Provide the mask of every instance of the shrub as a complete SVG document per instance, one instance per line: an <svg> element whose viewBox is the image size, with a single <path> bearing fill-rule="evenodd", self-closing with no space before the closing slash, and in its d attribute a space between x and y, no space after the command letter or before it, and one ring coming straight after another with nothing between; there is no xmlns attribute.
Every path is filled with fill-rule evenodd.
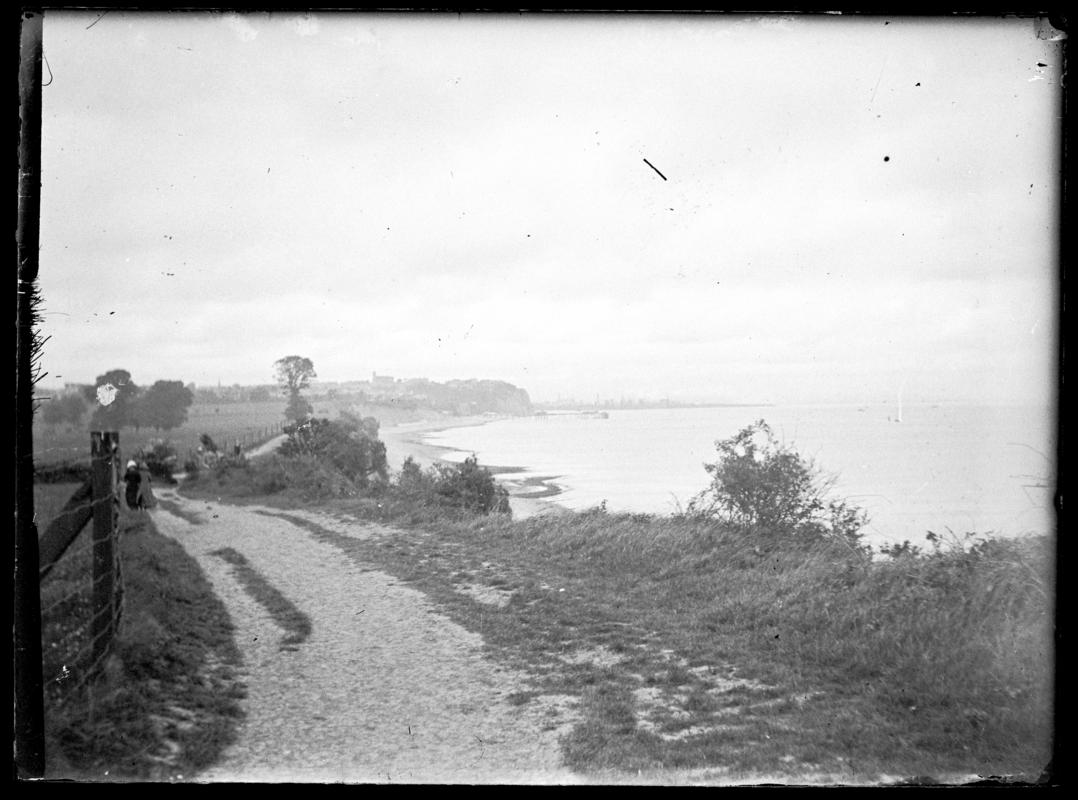
<svg viewBox="0 0 1078 800"><path fill-rule="evenodd" d="M369 435L370 428L361 422L344 419L333 421L326 419L312 419L304 423L287 426L285 430L289 437L277 451L282 457L309 456L325 459L351 481L365 488L373 475L383 480L388 477L385 444Z"/></svg>
<svg viewBox="0 0 1078 800"><path fill-rule="evenodd" d="M754 535L784 539L817 540L821 538L833 538L860 549L860 531L868 521L865 512L842 501L828 498L835 480L823 476L816 467L793 450L777 441L771 429L764 420L759 420L731 437L714 443L720 460L704 465L711 478L711 485L689 503L688 513L729 522Z"/></svg>
<svg viewBox="0 0 1078 800"><path fill-rule="evenodd" d="M437 464L432 467L432 479L434 491L446 504L479 513L510 513L508 493L504 487L498 485L490 471L479 465L474 455L467 458L459 464Z"/></svg>
<svg viewBox="0 0 1078 800"><path fill-rule="evenodd" d="M275 456L267 461L251 465L248 469L251 494L272 494L287 490L294 492L306 500L317 500L329 498L345 498L357 496L357 484L327 461L316 456L300 454L289 457Z"/></svg>
<svg viewBox="0 0 1078 800"><path fill-rule="evenodd" d="M397 477L396 486L407 494L415 494L432 490L433 486L432 473L424 473L417 462L410 456L405 460Z"/></svg>
<svg viewBox="0 0 1078 800"><path fill-rule="evenodd" d="M177 455L175 447L165 440L155 440L148 451L139 451L137 459L144 462L151 476L160 478L167 482L174 482L172 475L177 462Z"/></svg>

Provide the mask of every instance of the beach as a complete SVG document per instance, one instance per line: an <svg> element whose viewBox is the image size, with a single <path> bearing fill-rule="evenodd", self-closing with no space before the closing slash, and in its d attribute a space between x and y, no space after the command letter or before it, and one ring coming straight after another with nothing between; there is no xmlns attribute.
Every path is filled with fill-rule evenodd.
<svg viewBox="0 0 1078 800"><path fill-rule="evenodd" d="M424 440L425 435L451 428L475 426L512 417L508 415L473 415L469 416L444 416L380 428L379 437L386 446L387 461L391 472L398 471L409 456L420 466L425 469L436 463L452 461L446 458L447 454L461 452L452 448L432 444ZM514 519L523 519L541 514L570 513L550 500L562 490L554 481L556 476L538 478L534 476L516 479L511 476L523 472L524 467L515 465L484 465L494 474L510 494L510 505Z"/></svg>

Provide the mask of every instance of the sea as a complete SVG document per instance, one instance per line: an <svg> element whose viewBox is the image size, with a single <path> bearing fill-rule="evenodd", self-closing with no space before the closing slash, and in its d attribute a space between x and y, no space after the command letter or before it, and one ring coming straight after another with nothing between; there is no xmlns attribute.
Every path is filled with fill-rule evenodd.
<svg viewBox="0 0 1078 800"><path fill-rule="evenodd" d="M867 511L866 541L879 546L906 541L923 545L926 533L993 536L1055 534L1056 441L1057 425L1054 409L1041 407L926 404L904 406L900 422L894 409L875 406L791 405L606 410L603 414L564 412L494 420L482 425L452 428L425 435L424 441L447 449L444 459L457 462L474 453L483 465L522 468L497 476L516 494L544 478L562 490L547 500L575 511L605 503L609 511L671 514L682 508L710 482L703 464L716 461L715 441L728 438L755 421L765 420L778 438L835 480L833 495Z"/></svg>

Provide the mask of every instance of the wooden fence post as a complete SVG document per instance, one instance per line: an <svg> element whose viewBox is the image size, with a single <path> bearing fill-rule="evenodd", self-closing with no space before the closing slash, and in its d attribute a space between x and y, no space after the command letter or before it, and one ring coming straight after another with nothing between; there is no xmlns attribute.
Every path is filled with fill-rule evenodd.
<svg viewBox="0 0 1078 800"><path fill-rule="evenodd" d="M20 778L39 778L45 773L45 761L38 533L34 521L33 472L33 387L35 382L34 287L39 268L41 159L42 13L23 10L20 14L18 91L19 99L17 238L17 267L18 289L16 317L17 355L15 403L16 505L13 561L14 669L14 765Z"/></svg>
<svg viewBox="0 0 1078 800"><path fill-rule="evenodd" d="M116 594L115 547L118 525L116 460L119 441L118 432L91 432L93 528L93 581L92 594L91 657L92 671L97 672L102 666L114 636Z"/></svg>

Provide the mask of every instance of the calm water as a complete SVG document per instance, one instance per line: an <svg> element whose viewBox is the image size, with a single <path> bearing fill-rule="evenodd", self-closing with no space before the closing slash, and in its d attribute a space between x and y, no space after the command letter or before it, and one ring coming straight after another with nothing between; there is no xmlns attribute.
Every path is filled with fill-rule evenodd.
<svg viewBox="0 0 1078 800"><path fill-rule="evenodd" d="M836 494L868 510L871 520L865 534L876 543L907 539L920 544L927 530L1002 534L1053 533L1056 528L1050 490L1033 484L1054 485L1055 416L1046 408L942 406L907 406L900 424L888 420L893 410L879 407L791 406L610 411L607 419L558 414L495 421L481 426L450 429L426 436L428 442L457 449L446 457L458 461L474 451L482 464L526 467L525 476L558 476L555 482L565 490L552 500L571 509L588 508L605 500L610 510L668 514L708 485L704 462L715 460L714 440L729 437L758 418L766 419L778 437L838 479Z"/></svg>

